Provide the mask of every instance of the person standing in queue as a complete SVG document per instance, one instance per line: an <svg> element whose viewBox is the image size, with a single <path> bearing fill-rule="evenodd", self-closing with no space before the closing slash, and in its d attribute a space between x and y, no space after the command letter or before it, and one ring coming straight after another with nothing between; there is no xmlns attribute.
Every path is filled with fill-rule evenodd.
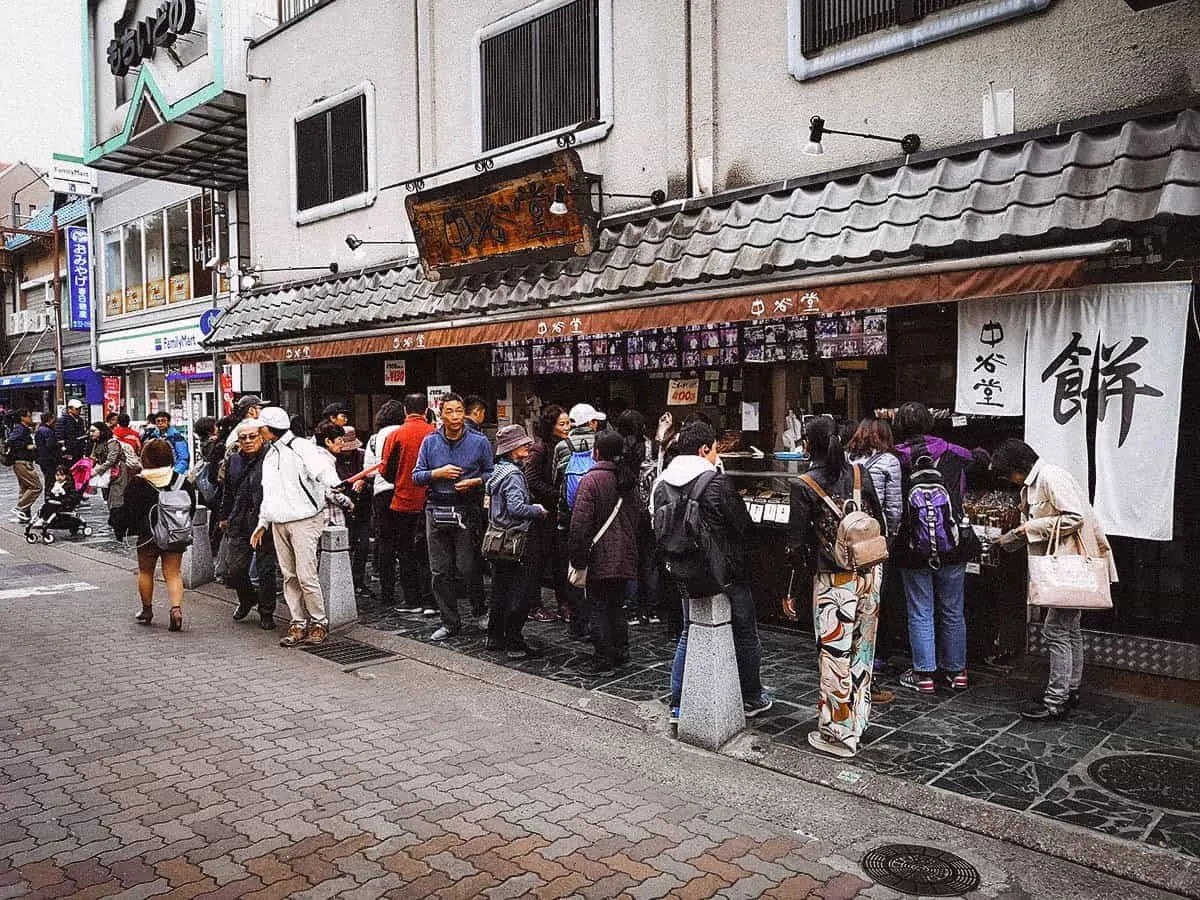
<svg viewBox="0 0 1200 900"><path fill-rule="evenodd" d="M482 509L483 488L493 471L491 444L482 434L468 429L465 424L466 415L462 397L451 392L442 398L441 412L442 426L423 439L412 476L414 485L429 488L426 500L426 527L433 592L442 618L442 626L433 633L431 640L443 640L462 631L462 621L458 608L455 586L455 573L466 584L470 584L480 556L476 530L471 527L471 509Z"/></svg>
<svg viewBox="0 0 1200 900"><path fill-rule="evenodd" d="M87 425L82 416L82 402L76 399L68 401L66 415L59 417L55 424L55 430L64 451L68 467L76 462L85 455Z"/></svg>
<svg viewBox="0 0 1200 900"><path fill-rule="evenodd" d="M263 499L262 470L264 454L269 445L271 432L260 425L257 419L245 418L235 429L238 451L228 462L219 515L223 541L227 541L228 582L236 591L239 603L233 615L235 621L243 621L256 606L262 630L274 630L278 571L271 531L267 529L256 548L251 548L250 541L258 522ZM252 561L257 565L257 586L251 578Z"/></svg>
<svg viewBox="0 0 1200 900"><path fill-rule="evenodd" d="M386 607L394 604L396 583L400 584L403 600L401 609L422 610L428 617L438 614L431 601L427 573L429 569L425 527L427 487L415 484L412 477L423 442L436 428L427 421L428 403L426 394L412 393L404 398L405 419L401 426L388 435L382 449L383 471L381 476L394 485L391 503L380 523L381 601Z"/></svg>
<svg viewBox="0 0 1200 900"><path fill-rule="evenodd" d="M480 619L487 614L488 606L484 578L489 565L479 554L472 579L464 585L470 602L473 617ZM487 413L487 404L481 396L472 394L464 397L464 406L466 414L465 425L470 430L486 436L484 429ZM469 511L469 522L476 535L475 545L480 548L487 521L487 516L481 503L478 508L472 507Z"/></svg>
<svg viewBox="0 0 1200 900"><path fill-rule="evenodd" d="M63 461L63 452L54 428L57 417L52 410L43 414L41 422L35 432L35 452L37 465L43 476L46 497L50 497L50 490L54 486L56 471Z"/></svg>
<svg viewBox="0 0 1200 900"><path fill-rule="evenodd" d="M557 618L570 619L566 575L567 565L557 533L558 491L554 469L555 448L570 432L570 419L561 406L551 404L542 410L538 428L539 436L530 447L524 465L526 480L533 501L549 511L546 517L533 521L529 531L529 549L526 559L531 571L528 587L530 595L530 618L540 622L552 622ZM542 581L549 570L557 602L557 613L543 605L541 599Z"/></svg>

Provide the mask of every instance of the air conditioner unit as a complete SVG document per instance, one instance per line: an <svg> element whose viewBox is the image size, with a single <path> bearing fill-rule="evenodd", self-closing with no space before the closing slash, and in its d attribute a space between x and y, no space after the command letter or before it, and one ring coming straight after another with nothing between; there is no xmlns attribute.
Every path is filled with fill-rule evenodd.
<svg viewBox="0 0 1200 900"><path fill-rule="evenodd" d="M15 335L24 334L29 330L28 325L28 316L26 310L16 310L9 314L7 330L9 334Z"/></svg>
<svg viewBox="0 0 1200 900"><path fill-rule="evenodd" d="M44 309L36 311L36 321L32 330L39 332L47 331L53 326L53 311Z"/></svg>

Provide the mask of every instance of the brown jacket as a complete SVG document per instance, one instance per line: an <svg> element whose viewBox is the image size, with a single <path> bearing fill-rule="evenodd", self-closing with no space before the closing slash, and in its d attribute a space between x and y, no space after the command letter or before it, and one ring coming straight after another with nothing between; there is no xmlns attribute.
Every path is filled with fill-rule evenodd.
<svg viewBox="0 0 1200 900"><path fill-rule="evenodd" d="M1059 529L1059 541L1055 555L1080 555L1080 540L1089 558L1104 557L1108 563L1110 581L1117 582L1117 572L1110 545L1082 488L1074 477L1065 469L1039 460L1028 474L1021 493L1023 514L1026 519L1025 529L1031 555L1045 555L1049 550L1049 543L1056 525Z"/></svg>

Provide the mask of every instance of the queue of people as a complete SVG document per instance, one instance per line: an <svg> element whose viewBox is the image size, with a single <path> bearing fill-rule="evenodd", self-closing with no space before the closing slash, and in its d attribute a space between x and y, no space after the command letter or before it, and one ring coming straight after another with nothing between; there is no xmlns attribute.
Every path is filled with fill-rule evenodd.
<svg viewBox="0 0 1200 900"><path fill-rule="evenodd" d="M155 566L160 565L167 584L171 630L182 629L180 562L184 548L162 523L176 508L208 504L225 579L237 593L236 621L256 610L261 628L274 630L280 585L289 618L282 647L324 642L330 623L317 572L320 534L330 524L348 527L357 602L441 619L431 638L440 642L475 626L486 633L485 648L522 661L542 652L525 634L526 621L562 622L569 636L594 647L579 671L600 677L614 674L629 662L629 626L676 606L682 622L671 671L671 716L680 715L688 640L688 598L722 593L729 599L734 647L745 715L753 718L772 707L761 677L761 645L747 556L753 526L743 500L720 467L716 434L699 414L676 430L669 421L651 441L640 413L627 410L611 428L605 413L586 403L543 409L536 436L515 424L500 428L493 444L481 429L487 406L478 398L449 393L434 416L423 393L383 404L364 443L342 404L330 404L310 438L285 410L250 394L239 400L235 415L196 423L199 465L191 468L186 443L165 412L140 436L124 414L79 433L70 406L64 424L48 412L35 432L29 411L18 410L5 447L21 488L17 520L27 522L44 485L72 463L88 462L89 482L104 495L115 532L138 538L139 623L151 624ZM981 547L963 512L967 475L985 471L1020 488L1024 523L998 540L1000 548L1104 558L1114 581L1111 551L1081 488L1066 471L1040 461L1033 447L1012 438L992 453L960 447L934 435L934 420L923 403L901 404L892 424L871 417L854 428L823 415L808 419L802 445L810 467L792 486L787 552L802 584L810 582L819 679L818 724L808 740L818 752L854 757L875 705L895 697L872 686L880 618L899 618L900 610L883 608L880 590L887 578L902 584L911 668L900 676L899 686L921 694L968 688L963 587L966 567ZM1045 694L1021 713L1031 719L1062 719L1079 700L1082 660L1079 610L1050 608L1044 627L1052 664ZM800 597L785 597L783 613L800 618ZM369 588L368 563L379 578L379 597Z"/></svg>

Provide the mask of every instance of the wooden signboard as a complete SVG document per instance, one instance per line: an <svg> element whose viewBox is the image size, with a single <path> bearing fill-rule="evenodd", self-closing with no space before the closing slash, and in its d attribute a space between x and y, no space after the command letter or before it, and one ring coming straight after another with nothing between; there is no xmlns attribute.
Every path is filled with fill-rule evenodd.
<svg viewBox="0 0 1200 900"><path fill-rule="evenodd" d="M578 154L573 150L564 150L539 159L487 173L474 179L408 195L406 207L426 276L434 281L448 275L590 254L595 248L597 225ZM555 215L550 211L558 187L568 210L565 215Z"/></svg>

